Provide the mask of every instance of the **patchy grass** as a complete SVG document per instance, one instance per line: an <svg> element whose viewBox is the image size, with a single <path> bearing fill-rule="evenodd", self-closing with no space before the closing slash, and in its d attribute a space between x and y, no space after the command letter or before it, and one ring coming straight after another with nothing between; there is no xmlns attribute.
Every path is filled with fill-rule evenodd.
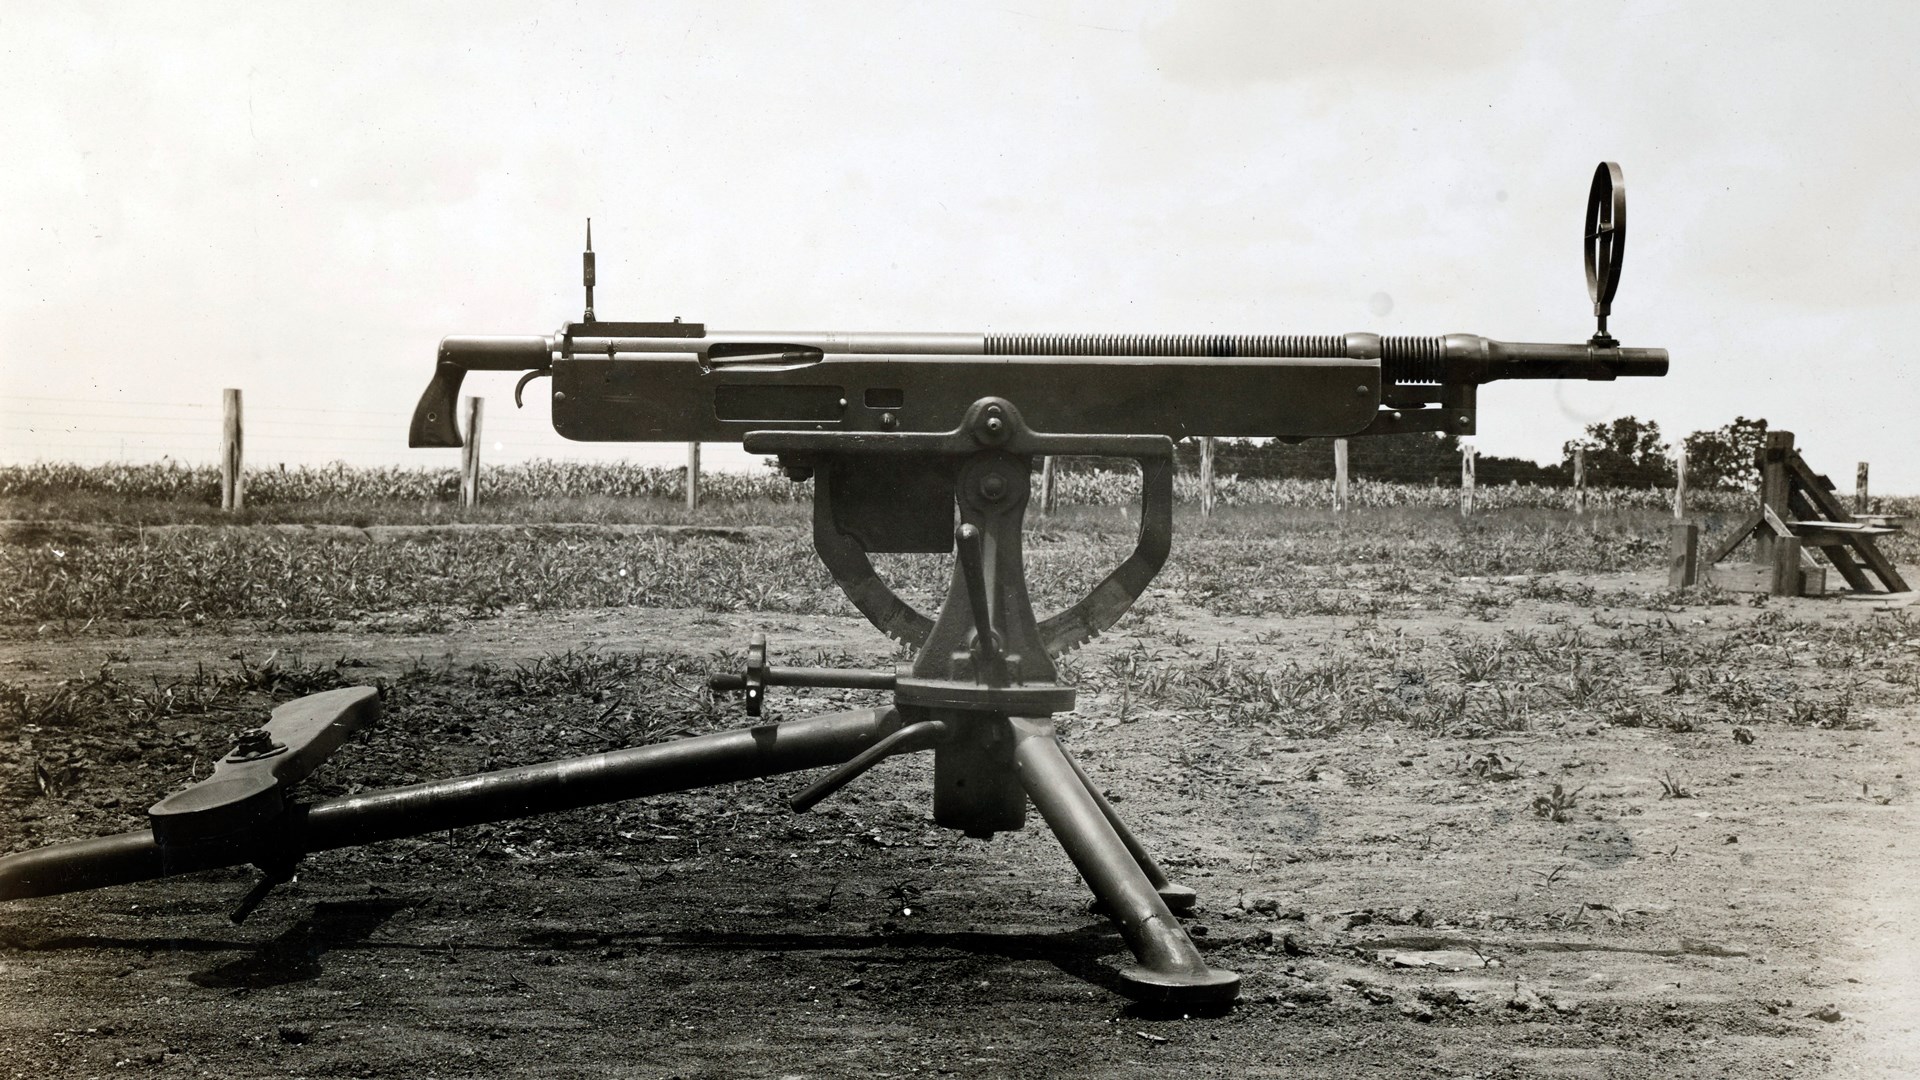
<svg viewBox="0 0 1920 1080"><path fill-rule="evenodd" d="M706 535L638 537L544 533L536 526L522 532L452 530L375 544L362 537L244 529L22 533L0 547L0 578L18 585L0 596L0 623L55 624L70 629L93 620L215 621L262 618L297 625L328 625L379 615L404 615L413 630L514 607L536 610L643 607L851 614L799 527L745 542ZM1664 519L1641 511L1579 523L1524 514L1466 521L1432 510L1392 509L1358 513L1351 524L1275 512L1186 522L1158 588L1213 615L1388 615L1451 606L1490 620L1521 599L1605 602L1592 588L1540 579L1514 589L1439 590L1433 575L1494 576L1648 569L1660 562ZM1029 576L1036 602L1048 610L1072 602L1096 583L1131 550L1138 522L1112 512L1036 519L1028 532ZM947 556L878 556L875 562L903 596L929 607L945 594L951 572ZM776 506L770 511L740 509L742 518L775 518L801 508Z"/></svg>

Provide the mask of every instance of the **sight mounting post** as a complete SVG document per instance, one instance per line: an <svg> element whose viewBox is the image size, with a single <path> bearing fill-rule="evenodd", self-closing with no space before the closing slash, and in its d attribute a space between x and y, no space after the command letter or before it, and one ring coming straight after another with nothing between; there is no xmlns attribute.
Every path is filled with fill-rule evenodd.
<svg viewBox="0 0 1920 1080"><path fill-rule="evenodd" d="M591 217L586 219L586 230L585 245L582 255L582 281L585 295L584 310L582 321L589 324L595 321L593 293L596 281L595 256L592 248Z"/></svg>

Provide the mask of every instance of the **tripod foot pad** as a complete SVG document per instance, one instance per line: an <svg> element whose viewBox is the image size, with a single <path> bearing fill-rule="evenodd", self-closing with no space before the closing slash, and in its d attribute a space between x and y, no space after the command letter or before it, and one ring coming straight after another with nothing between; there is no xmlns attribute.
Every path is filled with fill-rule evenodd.
<svg viewBox="0 0 1920 1080"><path fill-rule="evenodd" d="M1228 1005L1237 998L1241 982L1239 974L1222 969L1208 969L1192 972L1155 971L1136 964L1121 969L1120 974L1124 993L1135 1000L1152 1004L1197 1008Z"/></svg>
<svg viewBox="0 0 1920 1080"><path fill-rule="evenodd" d="M1179 915L1191 912L1197 904L1197 894L1193 889L1177 884L1168 884L1156 888L1157 893L1172 913Z"/></svg>
<svg viewBox="0 0 1920 1080"><path fill-rule="evenodd" d="M1182 885L1168 883L1155 890L1170 912L1176 915L1187 915L1197 906L1197 893L1192 889ZM1094 914L1110 916L1112 911L1103 900L1096 896L1089 905L1089 911Z"/></svg>

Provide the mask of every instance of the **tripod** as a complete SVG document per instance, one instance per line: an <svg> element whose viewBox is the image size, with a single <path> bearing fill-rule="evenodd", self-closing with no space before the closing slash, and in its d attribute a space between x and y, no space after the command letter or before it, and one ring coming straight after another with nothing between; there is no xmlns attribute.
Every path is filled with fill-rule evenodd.
<svg viewBox="0 0 1920 1080"><path fill-rule="evenodd" d="M790 800L796 810L807 810L888 755L930 749L934 755L934 822L978 838L1022 828L1029 798L1125 938L1138 961L1121 972L1129 994L1144 1000L1195 1005L1233 1000L1239 976L1208 967L1174 916L1195 905L1193 890L1174 884L1059 743L1050 716L1073 709L1075 690L1060 684L1052 658L1110 627L1136 600L1167 557L1172 535L1172 442L1164 436L1052 435L1030 431L1011 402L988 397L975 403L958 429L944 434L773 432L749 434L746 449L777 454L792 473L814 479L814 539L817 550L845 592L872 623L916 649L915 661L897 674L770 667L763 638L754 637L745 675L712 679L714 689L745 691L750 712L758 715L768 686L799 685L891 689L895 705L876 718L888 733ZM1143 473L1141 533L1134 553L1079 603L1044 621L1035 618L1027 587L1020 528L1030 499L1031 458L1039 453L1132 457ZM945 505L957 506L959 523L951 532L955 572L937 618L929 620L900 598L875 574L868 552L939 549L952 517Z"/></svg>

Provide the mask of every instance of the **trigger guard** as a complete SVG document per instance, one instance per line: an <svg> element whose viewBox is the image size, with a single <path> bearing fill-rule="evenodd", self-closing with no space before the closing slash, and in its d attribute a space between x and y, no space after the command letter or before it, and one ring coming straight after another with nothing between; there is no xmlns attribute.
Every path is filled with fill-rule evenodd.
<svg viewBox="0 0 1920 1080"><path fill-rule="evenodd" d="M514 401L517 408L524 408L522 394L525 387L536 377L550 375L551 371L543 369L535 369L527 372L519 379L514 388Z"/></svg>

